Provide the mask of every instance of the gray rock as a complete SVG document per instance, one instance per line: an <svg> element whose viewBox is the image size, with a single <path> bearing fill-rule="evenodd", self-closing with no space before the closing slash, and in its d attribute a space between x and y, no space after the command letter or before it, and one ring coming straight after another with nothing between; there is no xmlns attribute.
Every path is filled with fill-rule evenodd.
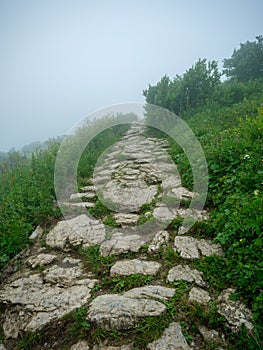
<svg viewBox="0 0 263 350"><path fill-rule="evenodd" d="M78 267L76 266L68 268L65 268L55 265L50 268L44 271L43 270L44 279L43 277L44 282L58 285L59 286L70 286L76 283L76 281L82 274L82 270Z"/></svg>
<svg viewBox="0 0 263 350"><path fill-rule="evenodd" d="M79 341L78 343L72 346L71 346L70 350L90 350L90 348L87 342L85 341Z"/></svg>
<svg viewBox="0 0 263 350"><path fill-rule="evenodd" d="M76 259L71 257L65 257L62 262L65 264L75 265L80 263L81 261L80 259Z"/></svg>
<svg viewBox="0 0 263 350"><path fill-rule="evenodd" d="M195 238L187 236L176 236L174 242L175 250L181 254L179 255L183 258L190 259L200 258L200 255L208 256L215 255L220 255L223 253L219 244L214 244L210 241L205 240L203 239L199 240Z"/></svg>
<svg viewBox="0 0 263 350"><path fill-rule="evenodd" d="M113 215L113 217L116 221L117 224L123 226L121 227L126 227L133 226L137 225L139 217L139 215L135 214L117 213Z"/></svg>
<svg viewBox="0 0 263 350"><path fill-rule="evenodd" d="M183 187L176 187L171 190L172 194L176 196L176 198L183 199L192 199L194 195L194 193L190 191Z"/></svg>
<svg viewBox="0 0 263 350"><path fill-rule="evenodd" d="M118 233L113 234L111 238L110 239L103 242L100 247L100 252L102 256L115 255L121 254L122 253L131 251L132 252L138 252L141 246L142 246L146 243L145 242L140 236L136 234L130 235L126 235L120 232L116 232Z"/></svg>
<svg viewBox="0 0 263 350"><path fill-rule="evenodd" d="M53 262L57 257L56 255L52 254L45 254L44 253L34 256L30 256L32 257L28 258L27 263L29 265L33 268L37 267L38 266L42 266L47 265Z"/></svg>
<svg viewBox="0 0 263 350"><path fill-rule="evenodd" d="M187 209L181 208L179 208L178 211L178 216L182 218L192 218L198 221L207 220L208 220L208 215L207 211L203 210L192 209L188 208Z"/></svg>
<svg viewBox="0 0 263 350"><path fill-rule="evenodd" d="M235 289L229 288L222 291L218 298L219 303L218 306L218 313L224 316L227 320L228 324L232 331L237 332L240 328L243 323L248 330L252 330L254 326L252 322L252 312L247 308L245 306L242 302L238 301L234 301L230 299L231 294L235 293Z"/></svg>
<svg viewBox="0 0 263 350"><path fill-rule="evenodd" d="M206 286L206 285L202 278L203 273L195 269L191 269L187 264L186 266L178 265L169 270L167 278L167 282L173 282L179 280L184 280L191 283L193 282L198 285L202 287Z"/></svg>
<svg viewBox="0 0 263 350"><path fill-rule="evenodd" d="M190 350L190 348L187 343L185 337L183 336L181 327L179 323L178 322L174 322L170 324L170 325L164 332L162 336L159 339L152 342L147 345L147 349L152 350Z"/></svg>
<svg viewBox="0 0 263 350"><path fill-rule="evenodd" d="M148 248L148 252L150 253L154 253L160 251L161 247L164 246L164 247L168 245L169 241L169 233L166 231L160 231L156 233L151 243Z"/></svg>
<svg viewBox="0 0 263 350"><path fill-rule="evenodd" d="M87 302L91 295L91 290L97 281L89 279L77 280L74 285L66 287L61 287L57 285L52 285L44 283L40 274L36 274L19 278L10 283L6 283L0 292L0 301L6 304L12 304L3 316L3 329L6 337L16 338L21 330L26 331L34 331L41 328L52 320L56 320L62 317L71 311L81 307Z"/></svg>
<svg viewBox="0 0 263 350"><path fill-rule="evenodd" d="M164 313L166 309L166 306L158 301L149 299L141 299L131 298L115 294L107 294L99 296L92 301L89 308L87 316L88 321L95 323L99 327L105 329L129 329L134 327L141 318L151 316L158 316Z"/></svg>
<svg viewBox="0 0 263 350"><path fill-rule="evenodd" d="M221 337L218 331L211 329L209 329L202 325L199 325L198 328L199 331L205 340L212 342L213 344L225 347L226 345L226 343L223 337Z"/></svg>
<svg viewBox="0 0 263 350"><path fill-rule="evenodd" d="M73 200L78 200L83 198L90 199L95 197L95 193L93 192L81 192L79 193L75 193L71 194L70 199L70 200L75 201Z"/></svg>
<svg viewBox="0 0 263 350"><path fill-rule="evenodd" d="M154 217L162 222L168 223L173 219L177 217L177 210L174 208L170 208L167 206L157 206L153 211L153 217Z"/></svg>
<svg viewBox="0 0 263 350"><path fill-rule="evenodd" d="M134 274L151 275L155 276L160 268L161 264L157 262L151 261L147 261L136 259L132 259L134 260L127 260L117 261L111 268L110 275L113 276L126 276Z"/></svg>
<svg viewBox="0 0 263 350"><path fill-rule="evenodd" d="M183 258L189 259L200 258L200 256L197 243L197 239L196 239L192 237L186 237L176 236L174 242L175 250L181 254L179 255Z"/></svg>
<svg viewBox="0 0 263 350"><path fill-rule="evenodd" d="M147 298L161 300L165 301L174 296L175 292L174 288L169 288L161 286L156 286L150 285L148 286L141 287L137 288L134 288L124 293L123 296L130 298L137 299Z"/></svg>
<svg viewBox="0 0 263 350"><path fill-rule="evenodd" d="M30 240L34 240L38 237L40 237L43 233L44 231L42 227L41 226L37 226L37 227L29 237Z"/></svg>
<svg viewBox="0 0 263 350"><path fill-rule="evenodd" d="M84 202L69 202L71 203L65 202L63 204L64 206L73 207L86 208L90 208L95 206L95 203L91 202L86 202L82 201Z"/></svg>
<svg viewBox="0 0 263 350"><path fill-rule="evenodd" d="M197 304L207 305L208 303L211 299L208 292L200 288L194 287L193 287L189 293L189 301L192 302L199 303Z"/></svg>
<svg viewBox="0 0 263 350"><path fill-rule="evenodd" d="M133 348L132 344L130 344L119 346L110 346L103 344L97 344L99 345L94 345L92 349L93 350L132 350Z"/></svg>
<svg viewBox="0 0 263 350"><path fill-rule="evenodd" d="M65 249L67 242L75 246L81 244L85 247L87 247L102 243L105 238L105 230L104 226L98 220L94 220L90 219L87 215L83 214L72 219L58 222L58 223L48 234L46 238L46 244L54 248Z"/></svg>

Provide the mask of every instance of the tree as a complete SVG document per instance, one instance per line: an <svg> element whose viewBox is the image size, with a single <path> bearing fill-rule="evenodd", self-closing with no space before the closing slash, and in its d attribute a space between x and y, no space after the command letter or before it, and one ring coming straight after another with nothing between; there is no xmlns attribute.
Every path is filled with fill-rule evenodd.
<svg viewBox="0 0 263 350"><path fill-rule="evenodd" d="M172 80L166 75L154 86L149 85L148 89L143 91L143 93L146 98L146 102L166 108L177 114L181 114L190 108L194 108L203 104L211 97L216 87L220 82L220 75L216 61L208 61L205 59L199 59L197 63L188 70L181 76L178 75Z"/></svg>
<svg viewBox="0 0 263 350"><path fill-rule="evenodd" d="M224 59L223 63L224 69L223 73L228 77L236 79L240 82L246 82L258 78L263 77L263 36L260 35L256 37L257 40L252 42L248 41L245 43L241 43L239 49L235 49L231 57L232 58Z"/></svg>

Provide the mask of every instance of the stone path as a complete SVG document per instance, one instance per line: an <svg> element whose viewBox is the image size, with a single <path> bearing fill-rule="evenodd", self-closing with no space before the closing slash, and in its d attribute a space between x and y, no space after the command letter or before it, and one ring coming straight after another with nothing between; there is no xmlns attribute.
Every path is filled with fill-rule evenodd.
<svg viewBox="0 0 263 350"><path fill-rule="evenodd" d="M127 331L136 329L142 320L159 319L167 320L166 325L161 335L148 342L144 349L203 349L209 342L214 343L217 349L227 349L227 343L221 331L209 329L201 323L196 325L200 333L187 338L188 327L177 297L179 292L178 282L185 281L188 287L182 298L184 305L198 304L208 312L211 305L218 304L218 313L225 317L227 326L233 331L237 331L243 323L249 330L253 328L251 312L240 302L229 299L234 289L223 290L218 298L204 279L203 273L192 267L193 260L209 256L223 254L220 246L208 240L193 237L181 226L178 231L167 227L173 219L190 217L199 220L206 220L209 214L204 211L194 211L180 206L180 200L191 200L196 194L181 186L180 176L175 165L167 152L167 141L144 137L142 124L134 123L125 136L105 153L99 160L95 170L91 185L82 188L82 192L71 195L66 205L72 208L83 208L80 215L59 222L46 235L40 227L31 235L32 245L19 256L19 267L9 266L1 286L0 297L2 314L1 320L4 337L0 349L16 349L16 340L29 332L43 331L53 324L63 327L63 317L82 307L87 307L86 319L94 329L115 330ZM136 276L140 284L142 277L151 276L144 286L134 287L118 293L102 288L100 276L86 268L85 256L78 249L87 249L98 245L101 259L112 256L112 263L109 267L107 279L112 280ZM87 333L87 339L78 341L62 349L117 349L122 350L137 349L132 340L124 336L121 340L122 344L114 345L112 338L100 343ZM113 211L109 217L114 223L113 227L105 224L107 217L93 218L85 208L96 208L96 199ZM173 250L178 262L172 266L157 258L160 253ZM45 345L50 349L61 349L58 342ZM177 313L171 315L170 308L177 304Z"/></svg>

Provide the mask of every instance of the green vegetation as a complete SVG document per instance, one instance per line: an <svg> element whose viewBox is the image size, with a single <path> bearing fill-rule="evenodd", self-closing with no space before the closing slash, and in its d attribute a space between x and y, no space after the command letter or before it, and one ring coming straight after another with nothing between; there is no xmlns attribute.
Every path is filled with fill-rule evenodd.
<svg viewBox="0 0 263 350"><path fill-rule="evenodd" d="M30 158L22 155L16 151L8 154L6 159L0 163L0 196L1 200L0 205L0 264L4 264L28 244L28 236L39 223L45 227L60 216L60 212L54 205L54 191L53 176L56 153L59 147L59 143L54 142L49 144L47 149L33 154Z"/></svg>
<svg viewBox="0 0 263 350"><path fill-rule="evenodd" d="M207 274L207 278L216 285L219 289L231 284L236 287L236 293L254 311L254 320L257 325L255 333L263 330L260 322L263 316L263 238L263 126L262 37L255 43L241 44L241 48L233 53L232 59L225 60L225 68L228 67L227 75L233 78L221 83L217 83L206 97L202 99L202 91L195 90L197 95L193 100L179 108L180 115L187 123L197 137L205 153L209 171L209 188L206 205L211 210L211 217L207 224L198 228L198 235L213 238L222 245L224 252L224 258L208 258L196 264ZM148 103L157 102L159 106L167 108L174 112L178 111L175 106L182 106L176 102L180 96L175 93L175 99L172 98L174 92L173 84L167 84L167 91L163 94L164 79L171 81L166 76L158 83L144 92ZM178 167L184 185L191 189L193 185L192 170L183 151L176 142L167 137L171 146L171 154ZM245 67L249 72L250 66L254 66L254 62L249 59L257 50L261 50L261 54L257 72L241 76L241 71L245 73ZM189 79L189 89L194 91L195 81ZM147 118L157 118L148 107ZM200 85L205 84L205 77L200 76ZM251 350L256 346L252 341L248 341ZM149 129L149 134L161 133ZM170 95L171 104L167 104L167 99ZM191 231L197 230L194 225ZM180 80L186 79L184 74ZM251 55L246 55L248 49ZM199 99L203 103L196 103ZM240 73L238 67L242 67ZM243 344L241 339L239 344ZM198 71L196 66L194 70Z"/></svg>
<svg viewBox="0 0 263 350"><path fill-rule="evenodd" d="M231 58L224 60L224 73L230 78L221 83L217 63L201 59L184 74L171 79L165 75L155 86L150 86L143 92L147 103L166 108L183 118L196 135L205 153L209 172L209 184L206 207L210 212L210 219L206 222L194 223L190 232L192 236L213 239L222 245L225 255L208 257L191 262L191 266L203 271L204 280L209 284L214 294L218 295L222 290L233 285L236 289L235 297L241 299L253 312L255 328L251 333L242 328L236 335L226 328L224 317L218 315L216 304L211 304L207 307L188 303L189 283L178 281L171 284L176 290L175 296L166 302L167 312L164 317L148 317L138 323L135 329L124 331L102 330L87 322L85 307L69 314L58 327L54 324L40 332L26 334L17 344L20 349L42 349L46 339L60 339L63 349L77 339L91 339L98 342L107 339L120 346L129 339L134 342L134 349L144 349L146 344L160 336L171 321L180 322L186 337L190 342L198 334L197 325L202 325L225 333L229 349L236 350L243 348L252 350L263 347L260 338L263 331L261 321L263 317L263 171L263 117L262 36L258 36L256 42L247 42L234 52ZM28 236L39 223L46 228L55 223L61 214L54 204L55 194L53 177L56 157L61 142L51 141L46 149L37 150L30 156L14 152L1 156L0 169L0 261L1 267L28 244ZM98 245L84 251L78 249L83 258L85 268L93 273L99 282L93 289L93 298L104 291L115 293L152 283L153 276L134 275L126 277L110 277L110 269L116 260L146 256L153 261L162 261L162 269L155 279L163 284L169 269L179 263L185 264L172 247L162 248L158 253L149 254L146 246L138 252L104 257L100 255ZM97 134L83 153L78 166L78 186L88 184L98 157L112 144L118 140L128 128L126 124L111 127ZM191 190L193 186L192 168L184 152L171 138L156 130L149 128L148 134L167 138L170 144L170 154L178 167L183 185ZM113 227L117 226L111 211L96 198L95 206L89 210L94 217L103 218L105 224ZM152 202L141 207L139 224L152 220L152 215L144 215L152 211L157 200L157 195ZM182 218L178 218L169 223L170 240L182 223ZM67 140L72 147L72 153L69 157L69 168L78 145L73 136ZM146 115L147 119L156 118L148 104ZM83 127L76 136L85 139L87 130ZM173 198L167 196L162 199L168 205L173 205ZM206 343L204 349L215 349L215 345ZM189 200L181 201L181 207L188 207ZM98 132L102 125L96 125ZM63 338L60 333L63 326Z"/></svg>
<svg viewBox="0 0 263 350"><path fill-rule="evenodd" d="M54 140L47 143L45 149L36 151L30 155L14 151L7 154L0 163L0 267L4 266L7 262L29 244L29 236L37 225L41 224L44 228L48 228L61 217L60 209L56 207L55 198L54 173L56 158L61 142ZM92 174L95 165L98 158L108 147L116 142L129 128L129 124L122 124L107 128L102 132L98 132L97 136L89 142L80 159L78 167L78 182L80 186L88 183L88 179ZM95 135L97 130L100 130L109 120L113 123L116 118L123 120L123 116L119 115L115 117L107 117L86 127L81 128L75 136L68 139L72 146L72 155L82 138L89 132ZM93 210L94 215L105 211L105 216L111 213L99 200ZM135 115L126 115L127 122L134 119ZM70 162L64 162L68 165L64 172L70 171Z"/></svg>

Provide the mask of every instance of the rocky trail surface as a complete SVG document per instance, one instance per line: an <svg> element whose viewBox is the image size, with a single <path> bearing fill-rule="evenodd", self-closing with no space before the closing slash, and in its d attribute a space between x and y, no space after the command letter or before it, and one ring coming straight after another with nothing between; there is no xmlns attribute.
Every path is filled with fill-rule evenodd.
<svg viewBox="0 0 263 350"><path fill-rule="evenodd" d="M65 205L72 209L70 217L57 223L48 233L39 228L31 235L32 245L18 256L15 263L9 265L4 273L0 291L2 335L1 349L86 349L97 350L160 349L228 349L228 344L223 330L237 332L243 323L248 329L253 329L251 312L239 301L233 301L230 296L235 291L231 288L218 291L206 281L204 274L195 267L195 262L213 255L223 255L220 246L207 239L196 237L182 225L178 227L174 223L180 223L186 218L194 220L207 220L207 211L190 209L186 206L196 194L183 187L177 169L168 152L168 143L163 140L146 137L142 124L134 123L122 139L105 152L98 162L89 185L82 188L79 193L72 194ZM216 315L221 320L220 327L214 330L212 319ZM109 211L99 212L101 207Z"/></svg>

